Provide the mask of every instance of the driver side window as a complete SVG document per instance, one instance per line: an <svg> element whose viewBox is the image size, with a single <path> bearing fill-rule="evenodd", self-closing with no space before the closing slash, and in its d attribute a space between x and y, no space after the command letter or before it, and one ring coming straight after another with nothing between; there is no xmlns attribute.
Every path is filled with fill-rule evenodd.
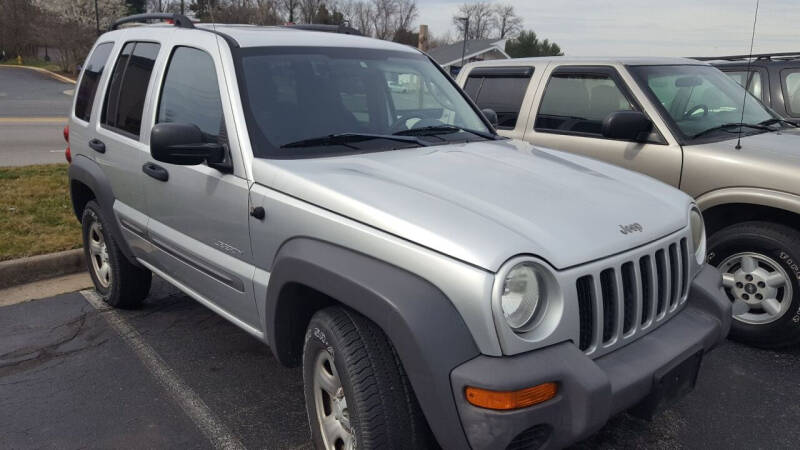
<svg viewBox="0 0 800 450"><path fill-rule="evenodd" d="M159 102L156 123L180 123L196 125L201 131L205 142L214 143L225 143L226 139L225 124L215 67L212 58L203 51L188 47L176 47L170 59Z"/></svg>
<svg viewBox="0 0 800 450"><path fill-rule="evenodd" d="M613 112L634 110L632 103L621 90L614 79L604 71L592 72L579 72L574 73L558 72L552 75L545 89L534 126L535 131L587 135L600 138L603 120Z"/></svg>

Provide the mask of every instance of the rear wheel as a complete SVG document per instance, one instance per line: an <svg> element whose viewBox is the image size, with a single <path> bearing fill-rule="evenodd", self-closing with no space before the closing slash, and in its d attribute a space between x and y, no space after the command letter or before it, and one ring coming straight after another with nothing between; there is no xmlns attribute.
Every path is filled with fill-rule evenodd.
<svg viewBox="0 0 800 450"><path fill-rule="evenodd" d="M389 448L396 449L426 448L435 445L410 385L392 345L377 325L352 310L339 307L332 307L317 312L312 318L306 333L303 358L303 370L306 405L313 441L317 449Z"/></svg>
<svg viewBox="0 0 800 450"><path fill-rule="evenodd" d="M152 276L149 270L135 266L129 262L119 248L108 228L108 221L95 201L89 201L86 205L82 218L82 229L85 259L96 290L103 300L111 306L121 308L133 308L139 306L149 292Z"/></svg>
<svg viewBox="0 0 800 450"><path fill-rule="evenodd" d="M720 269L723 275L723 286L730 300L743 303L742 309L735 312L731 332L731 338L762 347L775 347L789 345L800 342L800 233L786 226L764 222L747 222L730 226L714 234L709 241L709 261Z"/></svg>

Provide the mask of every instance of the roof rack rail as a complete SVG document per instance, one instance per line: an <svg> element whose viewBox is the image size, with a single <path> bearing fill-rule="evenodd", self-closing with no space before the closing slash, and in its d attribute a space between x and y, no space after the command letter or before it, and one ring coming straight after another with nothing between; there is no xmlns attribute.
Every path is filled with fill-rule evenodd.
<svg viewBox="0 0 800 450"><path fill-rule="evenodd" d="M284 27L290 28L311 31L329 32L362 36L363 34L358 30L346 25L337 25L315 24L288 24Z"/></svg>
<svg viewBox="0 0 800 450"><path fill-rule="evenodd" d="M790 58L800 58L800 52L785 52L781 53L768 53L748 55L715 56L693 57L689 58L704 61L723 60L727 61L744 60L751 58L758 59L770 59L774 58L779 59Z"/></svg>
<svg viewBox="0 0 800 450"><path fill-rule="evenodd" d="M109 31L112 31L116 29L121 25L126 23L145 22L152 20L173 20L175 27L186 28L195 28L193 22L189 18L184 15L176 13L145 13L141 14L137 14L124 17L117 20L109 27Z"/></svg>

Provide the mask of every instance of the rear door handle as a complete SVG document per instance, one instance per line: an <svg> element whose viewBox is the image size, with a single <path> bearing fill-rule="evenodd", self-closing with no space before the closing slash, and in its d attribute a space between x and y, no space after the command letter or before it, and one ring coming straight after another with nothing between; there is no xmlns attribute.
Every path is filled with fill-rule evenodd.
<svg viewBox="0 0 800 450"><path fill-rule="evenodd" d="M168 181L169 177L168 171L164 168L154 163L149 162L142 165L142 171L149 176L160 181L164 182Z"/></svg>
<svg viewBox="0 0 800 450"><path fill-rule="evenodd" d="M91 139L88 143L89 147L93 149L95 151L101 153L105 153L106 149L105 148L105 144L101 141L99 139L93 138L95 139Z"/></svg>

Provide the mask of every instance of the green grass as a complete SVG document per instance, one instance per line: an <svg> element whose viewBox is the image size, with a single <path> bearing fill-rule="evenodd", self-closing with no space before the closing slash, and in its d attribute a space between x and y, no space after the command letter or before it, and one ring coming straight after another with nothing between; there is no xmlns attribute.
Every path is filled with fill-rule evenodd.
<svg viewBox="0 0 800 450"><path fill-rule="evenodd" d="M81 247L81 238L80 225L73 212L68 190L67 164L14 167L0 167L0 261L77 248Z"/></svg>

